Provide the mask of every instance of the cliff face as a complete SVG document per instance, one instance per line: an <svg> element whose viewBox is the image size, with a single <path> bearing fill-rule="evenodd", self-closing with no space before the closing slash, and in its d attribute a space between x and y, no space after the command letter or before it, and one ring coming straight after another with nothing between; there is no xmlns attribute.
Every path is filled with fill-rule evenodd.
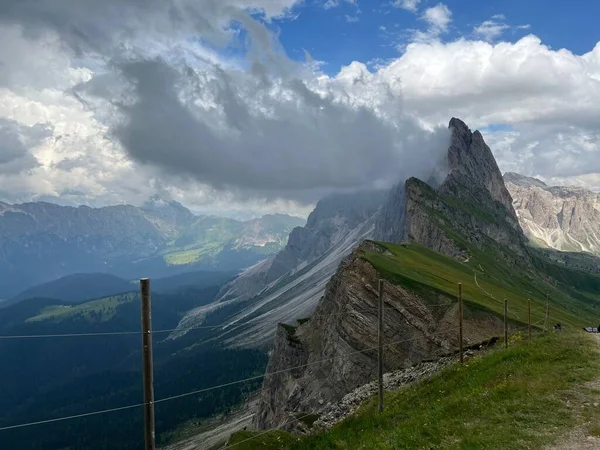
<svg viewBox="0 0 600 450"><path fill-rule="evenodd" d="M254 420L254 426L260 429L276 427L298 427L297 421L290 422L295 416L322 410L327 403L337 401L353 389L376 378L377 316L377 281L381 276L364 256L367 252L385 253L386 249L370 242L365 242L341 264L327 285L324 296L309 321L295 328L284 326L279 330L261 396L259 411ZM469 260L471 251L490 249L507 263L528 259L526 241L512 206L512 200L491 152L479 132L473 132L460 120L452 119L449 125L452 131L452 138L444 164L445 178L437 169L434 186L412 177L392 190L376 219L374 239L395 242L412 241L462 262ZM402 368L447 352L457 345L456 321L457 307L455 298L428 286L409 282L405 284L400 280L397 284L386 283L384 300L386 309L384 316L385 342L395 343L385 350L384 371ZM500 332L502 325L494 315L467 315L464 337L466 342L477 342ZM299 364L306 364L305 368L270 376L269 372L282 371Z"/></svg>
<svg viewBox="0 0 600 450"><path fill-rule="evenodd" d="M453 117L449 124L452 134L445 164L447 175L437 188L412 177L391 192L376 225L375 239L392 242L415 241L443 254L459 259L468 259L468 251L451 237L457 234L463 239L482 248L493 245L501 249L509 249L512 254L507 253L506 258L526 258L525 239L512 204L512 198L506 187L494 157L479 131L472 132L464 122Z"/></svg>
<svg viewBox="0 0 600 450"><path fill-rule="evenodd" d="M367 241L345 259L329 282L324 296L309 321L298 326L280 325L277 332L273 352L268 365L257 414L252 425L258 429L283 428L291 430L302 428L293 417L323 410L328 403L338 401L348 392L376 378L377 358L377 286L379 275L374 267L363 258L365 252L386 252L382 247ZM456 320L457 306L455 299L432 289L425 297L403 286L386 283L384 290L384 341L388 344L385 349L384 372L407 367L424 360L437 357L457 346ZM473 316L465 321L465 342L477 342L502 329L502 322L496 317ZM292 371L287 369L304 365Z"/></svg>
<svg viewBox="0 0 600 450"><path fill-rule="evenodd" d="M348 236L359 230L372 226L373 218L381 207L385 193L381 191L371 191L348 194L333 195L320 200L309 216L305 226L294 228L290 234L286 246L268 261L248 270L224 288L220 294L219 300L223 301L232 299L245 300L254 296L270 284L286 274L300 270L321 257L344 242ZM361 236L365 233L357 233Z"/></svg>
<svg viewBox="0 0 600 450"><path fill-rule="evenodd" d="M514 199L513 203L523 230L533 245L565 251L578 252L588 252L600 256L600 194L576 187L550 187L539 180L512 173L508 173L503 177Z"/></svg>
<svg viewBox="0 0 600 450"><path fill-rule="evenodd" d="M247 270L223 288L215 302L190 311L182 320L179 328L184 330L203 323L206 315L224 306L240 309L227 320L228 335L225 339L228 345L257 347L271 344L278 323L293 321L311 314L322 296L327 283L336 270L341 260L350 253L361 241L372 237L376 218L384 199L385 191L372 191L330 196L320 201L309 217L306 226L295 228L290 235L286 247L273 258ZM175 331L172 337L181 336L184 332ZM236 330L231 325L241 327Z"/></svg>

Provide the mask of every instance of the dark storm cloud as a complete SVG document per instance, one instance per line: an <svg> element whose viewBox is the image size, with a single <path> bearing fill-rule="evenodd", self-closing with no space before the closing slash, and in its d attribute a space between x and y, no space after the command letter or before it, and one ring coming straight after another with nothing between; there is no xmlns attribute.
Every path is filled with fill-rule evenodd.
<svg viewBox="0 0 600 450"><path fill-rule="evenodd" d="M386 87L363 79L356 81L365 92L377 89L378 106L355 101L349 87L342 84L320 86L312 71L286 57L276 38L261 21L252 17L248 10L264 5L265 17L282 13L294 0L207 0L203 1L129 0L0 0L0 17L21 24L32 34L45 30L56 31L65 44L80 55L103 59L106 63L104 73L75 88L72 93L96 115L97 119L109 126L110 136L119 141L134 160L162 168L166 174L191 178L240 195L289 198L314 201L326 192L387 186L406 176L427 176L438 158L447 148L447 130L427 134L411 119L403 116L399 98L385 91ZM224 67L209 61L189 42L192 37L225 45L234 33L226 27L234 22L245 30L248 70ZM386 120L373 108L381 106L388 109ZM173 49L183 54L185 58L176 58Z"/></svg>
<svg viewBox="0 0 600 450"><path fill-rule="evenodd" d="M189 175L218 188L249 190L277 196L298 198L300 191L320 192L388 185L413 172L426 172L431 169L432 159L447 147L445 130L434 135L423 132L410 119L394 122L383 121L370 108L351 106L336 100L332 94L322 96L310 90L303 81L297 79L270 81L239 73L230 73L218 68L209 76L185 67L178 70L159 60L128 63L121 66L122 74L133 88L133 104L112 101L124 119L113 126L112 133L138 162L155 164L172 173ZM193 106L198 97L214 101L214 105L205 108ZM104 95L108 92L98 84L91 84L87 92Z"/></svg>

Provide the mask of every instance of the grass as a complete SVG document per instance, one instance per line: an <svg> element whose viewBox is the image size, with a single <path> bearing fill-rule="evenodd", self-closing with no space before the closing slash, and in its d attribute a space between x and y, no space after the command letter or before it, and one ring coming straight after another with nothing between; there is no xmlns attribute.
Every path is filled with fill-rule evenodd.
<svg viewBox="0 0 600 450"><path fill-rule="evenodd" d="M68 306L63 305L46 307L37 315L29 318L24 322L38 322L50 320L63 320L70 317L79 316L91 322L101 322L108 321L113 318L119 305L131 302L139 298L137 293L129 293L120 295L113 296L76 305Z"/></svg>
<svg viewBox="0 0 600 450"><path fill-rule="evenodd" d="M575 403L585 383L598 377L600 366L594 342L590 336L580 332L546 333L535 338L532 343L512 341L513 347L506 350L501 348L469 361L463 366L457 365L449 367L437 376L384 395L384 414L378 414L375 397L365 404L353 415L326 432L299 438L280 431L270 432L253 438L252 432L236 433L229 442L239 450L248 449L416 449L537 449L553 442L581 421L580 406L568 407L567 400ZM587 418L596 424L600 419L600 408L586 410ZM586 431L591 434L599 430L592 425Z"/></svg>
<svg viewBox="0 0 600 450"><path fill-rule="evenodd" d="M457 297L457 282L463 283L463 300L468 304L481 306L499 315L503 314L503 299L507 297L512 320L527 323L527 298L532 300L532 323L545 318L546 292L552 292L551 299L550 323L560 322L574 328L579 328L588 324L584 318L566 309L561 304L582 303L569 295L540 280L531 279L528 274L516 270L512 273L506 265L488 259L475 252L468 262L460 262L435 252L416 243L400 244L376 243L388 251L383 253L377 252L366 252L364 257L390 282L407 287L425 297L429 295L431 303L440 303L431 293L435 291L451 297Z"/></svg>
<svg viewBox="0 0 600 450"><path fill-rule="evenodd" d="M211 258L215 256L223 250L223 243L208 243L197 248L172 252L164 255L165 262L170 265L181 265L190 264L202 260Z"/></svg>

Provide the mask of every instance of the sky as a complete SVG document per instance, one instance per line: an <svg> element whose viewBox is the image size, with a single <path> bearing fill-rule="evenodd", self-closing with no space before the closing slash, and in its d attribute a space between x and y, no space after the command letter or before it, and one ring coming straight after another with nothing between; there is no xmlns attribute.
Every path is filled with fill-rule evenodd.
<svg viewBox="0 0 600 450"><path fill-rule="evenodd" d="M153 195L179 201L196 212L245 217L280 212L306 216L317 200L331 193L388 187L409 176L426 177L447 149L449 118L458 117L482 132L502 169L540 178L549 184L578 185L600 192L600 34L597 30L600 3L581 0L547 2L451 0L108 0L0 0L0 200L11 203L42 200L68 205L140 204Z"/></svg>

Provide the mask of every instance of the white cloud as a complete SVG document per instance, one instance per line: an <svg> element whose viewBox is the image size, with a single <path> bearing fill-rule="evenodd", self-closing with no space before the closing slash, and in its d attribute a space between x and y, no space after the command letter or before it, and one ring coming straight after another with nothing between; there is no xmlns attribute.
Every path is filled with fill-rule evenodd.
<svg viewBox="0 0 600 450"><path fill-rule="evenodd" d="M496 14L490 19L483 22L475 27L474 26L473 32L474 36L481 38L489 42L493 42L503 35L506 30L520 30L529 29L531 25L525 25L511 26L505 22L506 17L502 14Z"/></svg>
<svg viewBox="0 0 600 450"><path fill-rule="evenodd" d="M486 20L473 29L475 35L483 38L487 41L492 41L501 36L505 29L511 28L507 24L499 22L495 20Z"/></svg>
<svg viewBox="0 0 600 450"><path fill-rule="evenodd" d="M351 23L355 23L359 21L359 17L357 16L345 15L345 18L347 22Z"/></svg>
<svg viewBox="0 0 600 450"><path fill-rule="evenodd" d="M328 0L321 6L325 9L329 9L334 8L340 6L343 2L356 6L357 4L357 0Z"/></svg>
<svg viewBox="0 0 600 450"><path fill-rule="evenodd" d="M440 36L448 31L448 27L452 20L452 13L448 7L442 3L440 3L435 6L426 9L419 19L427 23L428 27L425 31L421 30L409 30L412 34L411 38L413 42L428 42L438 40ZM403 44L399 46L399 50L403 50L407 45Z"/></svg>
<svg viewBox="0 0 600 450"><path fill-rule="evenodd" d="M421 18L427 22L430 25L431 29L435 30L440 33L447 32L448 26L452 20L452 14L449 8L443 3L436 4L436 6L426 9Z"/></svg>
<svg viewBox="0 0 600 450"><path fill-rule="evenodd" d="M418 7L421 2L421 0L395 0L393 4L394 7L401 8L414 13L418 10Z"/></svg>
<svg viewBox="0 0 600 450"><path fill-rule="evenodd" d="M458 116L476 129L492 124L509 124L514 130L507 132L484 132L503 169L566 180L595 173L600 175L600 122L595 118L600 117L600 41L591 52L579 56L567 50L552 50L543 44L537 36L529 35L514 43L502 42L494 45L481 41L460 40L449 43L412 43L403 55L378 72L378 76L396 80L393 88L403 93L404 108L430 125L446 122L449 116Z"/></svg>

